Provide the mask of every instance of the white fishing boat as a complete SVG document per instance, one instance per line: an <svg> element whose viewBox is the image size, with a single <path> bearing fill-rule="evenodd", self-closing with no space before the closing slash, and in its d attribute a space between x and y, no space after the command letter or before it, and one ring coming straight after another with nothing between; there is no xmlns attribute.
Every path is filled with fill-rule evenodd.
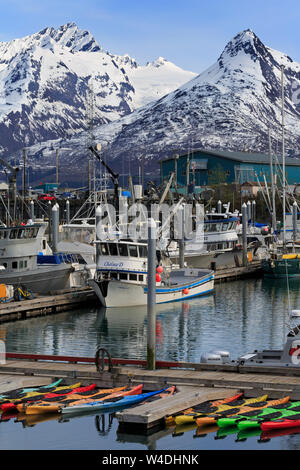
<svg viewBox="0 0 300 470"><path fill-rule="evenodd" d="M241 255L238 246L238 227L240 220L238 216L229 212L219 212L213 211L205 214L204 221L198 224L191 237L185 241L184 258L187 266L201 268L209 268L213 262L217 266L236 265L235 257ZM170 257L173 263L179 263L179 251L176 242L172 242L168 249Z"/></svg>
<svg viewBox="0 0 300 470"><path fill-rule="evenodd" d="M106 307L127 307L147 304L147 244L134 242L126 240L99 241L99 254L95 276L88 282L97 295L102 305ZM174 269L168 259L161 255L161 251L157 251L156 298L156 304L183 300L202 295L207 295L213 292L214 286L214 273L210 270L192 268Z"/></svg>

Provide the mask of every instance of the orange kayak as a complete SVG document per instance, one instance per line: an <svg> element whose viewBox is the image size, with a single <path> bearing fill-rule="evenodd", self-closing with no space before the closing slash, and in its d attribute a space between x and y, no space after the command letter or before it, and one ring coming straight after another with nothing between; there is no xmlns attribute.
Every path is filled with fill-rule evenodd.
<svg viewBox="0 0 300 470"><path fill-rule="evenodd" d="M62 408L77 405L93 402L96 400L100 401L105 399L125 396L130 395L134 395L138 394L142 392L143 385L142 384L135 387L128 389L125 387L116 388L112 389L107 389L99 390L98 393L93 395L88 398L84 398L80 395L71 395L66 397L62 400L52 402L44 400L38 402L18 405L18 410L28 415L36 414L51 413L55 413L59 412Z"/></svg>
<svg viewBox="0 0 300 470"><path fill-rule="evenodd" d="M237 416L238 414L242 414L249 411L252 411L266 408L267 407L279 405L290 402L290 397L288 396L281 399L266 401L259 403L254 403L253 406L249 406L249 404L237 409L236 408L231 410L225 410L222 414L222 412L214 414L210 416L205 416L197 418L196 422L198 426L209 425L217 423L218 419L231 416Z"/></svg>

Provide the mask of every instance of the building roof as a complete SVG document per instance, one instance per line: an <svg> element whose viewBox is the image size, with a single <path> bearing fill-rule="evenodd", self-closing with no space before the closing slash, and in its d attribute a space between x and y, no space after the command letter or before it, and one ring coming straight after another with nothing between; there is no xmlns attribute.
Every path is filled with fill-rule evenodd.
<svg viewBox="0 0 300 470"><path fill-rule="evenodd" d="M189 155L191 160L193 158L193 154L197 153L197 154L201 153L214 156L233 160L237 161L241 163L247 163L270 164L270 156L267 154L256 153L252 153L244 151L237 152L237 151L216 150L200 149L194 149ZM296 166L300 166L300 157L298 156L296 157L286 157L285 160L286 165ZM273 162L276 163L282 164L282 156L277 155L275 159L273 156ZM174 156L166 159L160 161L174 160ZM178 156L180 157L178 158L187 156L189 154L185 153Z"/></svg>

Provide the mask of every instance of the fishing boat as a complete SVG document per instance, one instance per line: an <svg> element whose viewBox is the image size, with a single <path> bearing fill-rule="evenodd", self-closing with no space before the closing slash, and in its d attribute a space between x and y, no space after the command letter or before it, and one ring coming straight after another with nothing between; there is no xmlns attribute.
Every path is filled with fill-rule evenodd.
<svg viewBox="0 0 300 470"><path fill-rule="evenodd" d="M3 226L0 227L0 249L2 270L0 272L0 283L17 287L22 285L34 293L42 294L46 294L56 290L64 289L67 285L70 275L73 271L72 263L61 262L53 262L53 259L43 258L47 262L42 263L44 235L47 227L46 223L35 223L33 224L7 227Z"/></svg>
<svg viewBox="0 0 300 470"><path fill-rule="evenodd" d="M95 292L103 306L108 307L138 306L147 304L147 244L134 242L126 240L115 240L106 242L101 241L99 247L100 253L94 278L90 279L88 282ZM189 268L176 269L172 267L171 262L157 251L156 298L156 304L185 300L193 297L212 293L214 288L214 274L212 270Z"/></svg>
<svg viewBox="0 0 300 470"><path fill-rule="evenodd" d="M198 224L194 223L195 228L190 237L185 240L185 245L184 258L188 267L207 268L211 267L211 262L218 266L237 265L236 257L241 255L241 251L238 246L238 226L240 222L238 214L229 212L229 205L225 212L213 210L205 214L203 222ZM179 250L176 242L169 243L168 251L170 258L174 264L179 263Z"/></svg>

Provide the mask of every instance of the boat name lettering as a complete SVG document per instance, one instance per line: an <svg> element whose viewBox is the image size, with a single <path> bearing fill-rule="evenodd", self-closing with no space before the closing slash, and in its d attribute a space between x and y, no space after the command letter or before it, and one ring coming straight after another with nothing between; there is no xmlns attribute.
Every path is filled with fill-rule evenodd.
<svg viewBox="0 0 300 470"><path fill-rule="evenodd" d="M119 268L123 267L124 263L123 262L117 263L110 262L106 261L104 264L105 267L121 267Z"/></svg>

